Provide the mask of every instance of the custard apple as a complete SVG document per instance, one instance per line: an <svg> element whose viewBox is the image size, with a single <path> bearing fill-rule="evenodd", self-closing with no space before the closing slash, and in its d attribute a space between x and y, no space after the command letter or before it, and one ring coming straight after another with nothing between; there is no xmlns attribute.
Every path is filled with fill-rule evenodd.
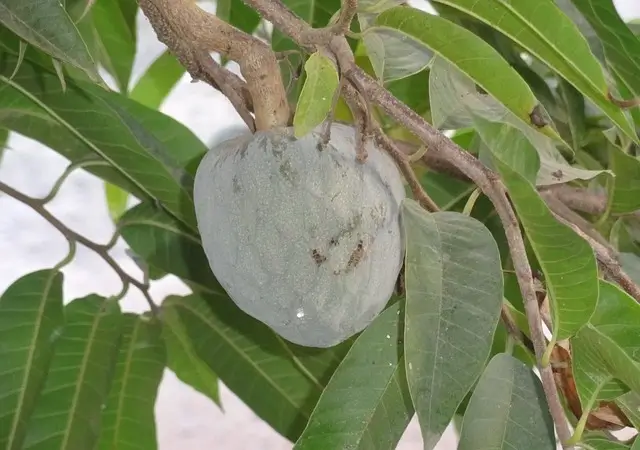
<svg viewBox="0 0 640 450"><path fill-rule="evenodd" d="M240 309L267 325L282 337L296 344L312 347L330 347L342 342L365 328L383 309L391 296L403 261L404 249L400 223L399 208L405 194L402 178L391 158L371 142L367 144L368 159L363 163L356 160L354 128L334 122L328 145L320 147L323 125L300 139L294 138L293 128L282 128L242 135L219 143L206 154L198 167L194 187L195 210L203 247L214 275Z"/></svg>

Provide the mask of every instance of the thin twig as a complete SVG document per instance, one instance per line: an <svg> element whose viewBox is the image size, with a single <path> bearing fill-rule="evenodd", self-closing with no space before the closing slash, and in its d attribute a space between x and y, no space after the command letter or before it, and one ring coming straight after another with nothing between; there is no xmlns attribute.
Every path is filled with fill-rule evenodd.
<svg viewBox="0 0 640 450"><path fill-rule="evenodd" d="M10 196L31 208L58 230L69 242L76 242L81 244L93 251L105 261L114 271L120 278L123 284L123 291L129 283L140 290L149 304L151 309L154 314L158 314L158 308L149 294L149 286L128 275L109 254L110 246L98 244L77 233L69 228L65 225L46 209L41 200L27 196L19 191L0 181L0 191Z"/></svg>
<svg viewBox="0 0 640 450"><path fill-rule="evenodd" d="M333 31L335 34L344 35L350 31L350 26L352 21L356 14L358 5L358 0L343 0L338 19L336 24L333 28Z"/></svg>

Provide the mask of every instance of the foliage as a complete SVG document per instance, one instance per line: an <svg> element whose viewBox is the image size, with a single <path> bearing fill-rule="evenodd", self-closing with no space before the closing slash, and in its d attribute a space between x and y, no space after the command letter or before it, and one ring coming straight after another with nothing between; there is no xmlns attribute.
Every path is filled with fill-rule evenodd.
<svg viewBox="0 0 640 450"><path fill-rule="evenodd" d="M57 265L22 276L0 296L0 447L10 450L158 448L153 408L164 368L172 370L181 380L219 404L217 384L220 379L260 417L299 449L394 449L412 417L417 414L426 450L434 448L449 422L461 423L459 449L509 448L540 450L555 448L554 430L565 445L599 450L640 448L640 439L619 442L607 431L640 427L640 287L640 41L637 24L624 23L610 0L431 0L435 13L423 12L398 0L320 1L218 0L216 17L236 27L234 32L260 35L277 54L286 93L291 109L290 124L299 138L329 119L351 122L393 155L407 182L408 197L400 209L407 255L398 294L364 331L333 348L319 349L294 345L241 311L218 283L203 252L193 204L194 175L207 148L188 128L157 110L184 72L223 90L241 115L252 97L256 118L269 91L231 75L225 68L228 58L237 59L246 76L251 68L230 42L220 48L222 64L205 65L178 14L172 16L184 39L158 34L170 48L159 56L136 83L131 83L136 44L136 15L152 16L156 3L185 9L192 2L165 0L0 0L0 161L10 133L19 133L39 141L68 160L69 166L47 197L31 198L0 181L0 191L36 210L69 240L69 255ZM69 173L79 168L104 180L106 205L118 229L110 243L101 246L68 228L46 209ZM115 297L63 298L63 271L80 244L99 254L123 280L123 291ZM148 284L168 274L181 278L193 291L187 296L152 300ZM141 282L125 273L108 253L121 236L146 276ZM131 286L143 291L150 309L142 315L122 311L118 303ZM322 34L303 33L283 8L288 7ZM328 44L334 33L348 36L349 56ZM100 76L99 66L116 82L113 89ZM272 54L267 46L255 44L251 51ZM358 6L349 29L349 8Z"/></svg>

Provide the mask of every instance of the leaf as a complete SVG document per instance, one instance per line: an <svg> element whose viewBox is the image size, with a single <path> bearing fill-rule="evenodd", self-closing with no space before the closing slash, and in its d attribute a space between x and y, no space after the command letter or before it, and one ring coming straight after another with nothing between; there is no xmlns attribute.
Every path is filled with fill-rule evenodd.
<svg viewBox="0 0 640 450"><path fill-rule="evenodd" d="M107 204L111 218L115 221L126 211L129 195L129 193L115 185L105 182L105 193Z"/></svg>
<svg viewBox="0 0 640 450"><path fill-rule="evenodd" d="M185 69L169 51L165 50L151 65L141 77L131 91L129 97L150 108L155 109L159 109L166 97L183 75L185 73Z"/></svg>
<svg viewBox="0 0 640 450"><path fill-rule="evenodd" d="M279 433L293 441L300 435L322 390L322 386L301 372L284 341L276 335L266 325L246 316L226 295L218 294L208 295L192 295L185 297L170 296L162 302L163 315L167 309L175 311L183 324L198 356L220 379L230 389L261 418Z"/></svg>
<svg viewBox="0 0 640 450"><path fill-rule="evenodd" d="M476 118L477 129L491 152L493 161L507 189L523 228L543 271L550 300L553 317L553 334L555 339L560 340L570 338L585 325L595 310L598 299L598 268L592 248L569 227L557 221L531 182L530 173L536 171L537 155L532 146L526 143L518 146L518 152L511 151L504 141L514 136L509 125L492 123Z"/></svg>
<svg viewBox="0 0 640 450"><path fill-rule="evenodd" d="M306 79L299 98L293 121L295 136L299 138L305 135L314 129L324 121L331 110L333 102L334 95L339 83L339 77L336 69L333 63L330 59L319 52L316 52L310 56L305 64Z"/></svg>
<svg viewBox="0 0 640 450"><path fill-rule="evenodd" d="M0 403L2 407L0 414L0 447L9 450L21 449L26 432L27 421L33 410L41 387L46 377L50 358L53 353L53 346L63 324L63 294L62 290L63 274L55 270L40 270L21 277L8 287L0 299Z"/></svg>
<svg viewBox="0 0 640 450"><path fill-rule="evenodd" d="M629 446L624 444L612 441L604 436L597 435L593 436L587 436L580 442L589 446L587 447L581 446L587 450L630 450Z"/></svg>
<svg viewBox="0 0 640 450"><path fill-rule="evenodd" d="M86 83L69 81L67 93L62 93L55 75L32 63L25 61L12 82L0 74L0 86L4 86L0 100L0 114L4 125L28 137L41 138L41 130L32 126L32 119L62 127L71 141L77 140L84 145L76 147L58 140L54 143L64 146L54 149L73 160L81 159L96 155L110 163L131 183L145 195L157 200L174 216L195 230L196 222L191 192L197 163L207 150L206 146L185 127L163 114L145 107L123 96ZM70 148L78 151L71 154Z"/></svg>
<svg viewBox="0 0 640 450"><path fill-rule="evenodd" d="M55 58L70 64L82 70L94 81L98 82L100 78L95 64L77 29L68 15L60 1L56 0L0 0L0 22L21 38Z"/></svg>
<svg viewBox="0 0 640 450"><path fill-rule="evenodd" d="M602 68L575 24L551 1L546 0L541 2L500 0L435 0L436 2L450 6L473 16L506 35L544 63L561 76L587 97L629 137L634 140L638 139L630 122L623 112L607 98L608 88Z"/></svg>
<svg viewBox="0 0 640 450"><path fill-rule="evenodd" d="M152 450L157 448L155 416L155 405L158 389L163 375L165 364L165 350L162 340L162 330L160 322L156 319L128 313L123 315L122 320L123 334L110 391L103 410L100 437L96 449L101 450L110 450L124 448L131 449Z"/></svg>
<svg viewBox="0 0 640 450"><path fill-rule="evenodd" d="M406 243L405 279L406 305L404 341L407 378L412 398L421 427L426 449L434 448L460 404L480 375L489 356L495 331L500 315L503 293L503 283L500 258L497 245L491 234L479 221L462 214L450 212L426 213L414 200L404 199L401 211Z"/></svg>
<svg viewBox="0 0 640 450"><path fill-rule="evenodd" d="M127 211L119 220L118 225L121 235L134 252L159 273L170 273L176 275L184 281L197 285L199 289L204 289L211 292L222 292L222 289L212 273L198 235L193 232L165 212L148 203L142 203Z"/></svg>
<svg viewBox="0 0 640 450"><path fill-rule="evenodd" d="M634 392L628 392L621 396L616 399L616 403L621 409L636 429L640 428L640 393Z"/></svg>
<svg viewBox="0 0 640 450"><path fill-rule="evenodd" d="M256 11L243 3L242 0L218 0L216 3L216 16L222 20L241 30L251 34L253 34L260 22L260 17Z"/></svg>
<svg viewBox="0 0 640 450"><path fill-rule="evenodd" d="M559 79L558 91L566 109L568 118L568 124L570 129L573 147L575 151L582 147L582 143L586 138L587 131L585 105L584 97L571 85L563 79Z"/></svg>
<svg viewBox="0 0 640 450"><path fill-rule="evenodd" d="M610 181L611 185L608 206L610 213L615 214L620 214L631 213L640 209L640 161L639 159L624 152L620 147L610 144L609 147L610 168L616 176Z"/></svg>
<svg viewBox="0 0 640 450"><path fill-rule="evenodd" d="M529 367L506 353L495 355L487 366L478 383L472 396L464 418L460 436L459 450L473 450L506 449L530 450L551 449L556 447L553 421L548 408L544 392L540 381Z"/></svg>
<svg viewBox="0 0 640 450"><path fill-rule="evenodd" d="M434 126L441 128L462 128L474 125L474 117L480 117L492 122L502 122L518 129L533 145L539 155L540 167L537 173L536 185L547 185L570 181L576 179L590 179L604 172L600 170L587 170L569 165L557 148L553 139L537 131L522 121L493 98L478 91L473 81L444 60L437 57L433 63L430 75L430 96L432 117Z"/></svg>
<svg viewBox="0 0 640 450"><path fill-rule="evenodd" d="M9 138L9 130L8 130L4 128L0 128L0 164L2 163L2 159L4 155L5 151L8 147L7 146Z"/></svg>
<svg viewBox="0 0 640 450"><path fill-rule="evenodd" d="M112 372L117 354L120 332L121 316L118 304L112 299L106 300L96 295L90 296L72 301L65 308L65 326L57 343L46 382L30 421L24 446L24 450L58 450L93 449L98 437L102 406L107 397Z"/></svg>
<svg viewBox="0 0 640 450"><path fill-rule="evenodd" d="M193 343L180 317L176 308L167 308L162 311L163 331L163 337L167 352L167 365L181 381L208 397L220 406L220 402L217 376L196 354Z"/></svg>
<svg viewBox="0 0 640 450"><path fill-rule="evenodd" d="M322 394L305 430L294 446L294 450L331 449L391 449L395 447L413 415L413 409L405 376L402 341L403 317L402 304L397 302L379 315L359 336L335 372Z"/></svg>

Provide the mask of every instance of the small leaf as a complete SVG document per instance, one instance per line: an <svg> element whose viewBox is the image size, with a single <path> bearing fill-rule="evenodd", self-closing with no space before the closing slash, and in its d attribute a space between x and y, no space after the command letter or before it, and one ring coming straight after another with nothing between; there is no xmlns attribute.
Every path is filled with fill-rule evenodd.
<svg viewBox="0 0 640 450"><path fill-rule="evenodd" d="M115 185L105 182L104 185L107 204L110 215L113 221L117 221L122 214L126 211L129 197L129 193Z"/></svg>
<svg viewBox="0 0 640 450"><path fill-rule="evenodd" d="M626 153L616 145L610 144L609 146L610 168L616 176L610 181L611 185L609 202L608 205L610 213L615 214L620 214L631 213L640 209L640 160L636 157L630 155Z"/></svg>
<svg viewBox="0 0 640 450"><path fill-rule="evenodd" d="M306 79L299 98L293 121L295 136L299 138L305 135L314 129L325 120L331 110L334 95L339 83L339 77L335 66L331 60L318 51L310 56L305 64Z"/></svg>
<svg viewBox="0 0 640 450"><path fill-rule="evenodd" d="M0 416L0 448L11 450L22 449L27 424L46 376L55 341L63 324L63 295L62 291L63 277L62 273L54 270L41 270L24 276L10 285L0 298L0 402L2 409Z"/></svg>
<svg viewBox="0 0 640 450"><path fill-rule="evenodd" d="M65 326L56 346L46 382L28 426L28 431L24 446L24 450L65 450L90 449L94 447L98 437L102 406L106 400L117 353L120 334L121 316L118 304L112 300L106 300L96 295L74 300L65 307Z"/></svg>
<svg viewBox="0 0 640 450"><path fill-rule="evenodd" d="M540 381L530 368L510 355L502 353L492 358L481 377L473 393L465 414L460 436L459 450L487 450L506 449L529 450L554 449L556 445L553 421L549 412L544 392Z"/></svg>
<svg viewBox="0 0 640 450"><path fill-rule="evenodd" d="M529 179L523 174L524 170L537 170L531 164L538 164L537 155L531 145L519 145L519 152L512 152L509 147L504 145L504 136L509 136L510 125L491 123L476 117L477 129L492 154L492 159L508 191L524 230L543 271L551 304L553 319L553 333L555 338L559 340L571 337L586 324L596 307L598 299L598 269L594 253L590 245L567 226L557 221Z"/></svg>
<svg viewBox="0 0 640 450"><path fill-rule="evenodd" d="M180 380L208 397L220 406L220 401L218 387L218 379L215 373L196 354L193 343L176 309L172 308L166 308L162 310L163 336L167 352L167 365L176 375Z"/></svg>
<svg viewBox="0 0 640 450"><path fill-rule="evenodd" d="M125 313L122 319L123 334L109 395L102 412L101 432L96 450L110 450L124 448L146 450L153 450L157 448L155 416L155 401L165 365L165 351L162 340L160 322L155 319Z"/></svg>
<svg viewBox="0 0 640 450"><path fill-rule="evenodd" d="M167 95L185 73L185 69L169 51L165 50L149 67L141 77L131 91L129 97L150 108L155 109L159 109Z"/></svg>
<svg viewBox="0 0 640 450"><path fill-rule="evenodd" d="M439 3L450 6L466 13L482 21L506 35L544 63L569 82L588 98L599 108L629 137L634 140L638 139L632 125L621 109L609 101L607 85L602 67L591 51L586 40L572 21L551 1L519 1L497 0L434 0Z"/></svg>
<svg viewBox="0 0 640 450"><path fill-rule="evenodd" d="M303 433L294 446L294 450L329 449L394 449L413 415L413 409L405 375L402 340L403 318L402 303L398 302L380 314L359 336L335 372L320 398Z"/></svg>
<svg viewBox="0 0 640 450"><path fill-rule="evenodd" d="M500 315L503 293L503 283L499 251L493 236L479 221L462 214L449 212L427 213L413 200L405 199L401 210L407 248L405 268L406 310L404 341L407 378L411 394L421 427L426 450L433 448L451 420L460 404L480 375L489 356L495 331Z"/></svg>
<svg viewBox="0 0 640 450"><path fill-rule="evenodd" d="M0 0L0 22L21 38L55 58L70 64L82 70L94 81L100 81L96 66L81 36L59 0Z"/></svg>

